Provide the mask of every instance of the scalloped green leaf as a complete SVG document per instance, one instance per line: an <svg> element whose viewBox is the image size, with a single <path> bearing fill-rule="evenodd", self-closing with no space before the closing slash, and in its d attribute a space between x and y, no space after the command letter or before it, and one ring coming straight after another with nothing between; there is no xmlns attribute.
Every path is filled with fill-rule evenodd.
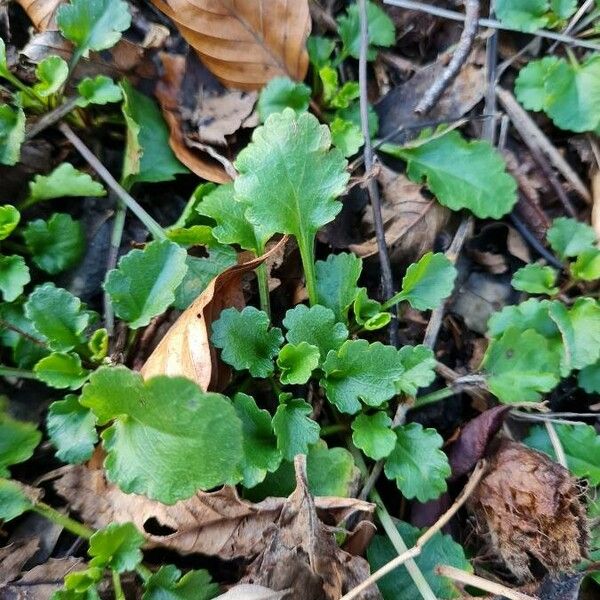
<svg viewBox="0 0 600 600"><path fill-rule="evenodd" d="M600 394L600 361L587 366L578 373L578 383L579 387L583 388L587 393L591 394L593 393Z"/></svg>
<svg viewBox="0 0 600 600"><path fill-rule="evenodd" d="M78 263L84 254L86 243L85 233L79 221L75 221L69 214L59 213L54 213L47 221L40 219L29 222L23 232L26 245L32 255L33 262L42 270L53 275L73 267Z"/></svg>
<svg viewBox="0 0 600 600"><path fill-rule="evenodd" d="M497 0L495 4L495 11L498 18L502 23L510 27L526 32L533 32L546 26L549 22L549 14L550 4L548 0Z"/></svg>
<svg viewBox="0 0 600 600"><path fill-rule="evenodd" d="M35 288L25 304L25 315L31 322L35 330L47 339L48 347L52 350L63 352L69 351L85 341L84 332L90 322L90 313L83 310L82 302L68 291L62 288L58 288L52 283L47 283Z"/></svg>
<svg viewBox="0 0 600 600"><path fill-rule="evenodd" d="M542 294L553 295L560 291L556 284L558 273L553 267L536 264L529 264L515 271L511 283L515 289L532 294Z"/></svg>
<svg viewBox="0 0 600 600"><path fill-rule="evenodd" d="M282 347L277 358L277 365L281 371L280 376L280 381L285 385L290 385L303 384L307 382L318 365L320 356L319 348L304 341L297 344L287 344Z"/></svg>
<svg viewBox="0 0 600 600"><path fill-rule="evenodd" d="M397 438L395 433L391 428L392 420L385 412L379 411L370 415L360 414L353 421L351 426L353 431L352 438L354 445L361 450L367 456L375 460L379 460L385 458L394 450Z"/></svg>
<svg viewBox="0 0 600 600"><path fill-rule="evenodd" d="M381 145L381 150L407 162L407 174L412 181L420 183L424 180L431 191L441 204L453 210L467 209L480 218L500 218L511 211L517 200L516 183L513 177L507 173L504 159L489 142L482 140L466 141L458 131L452 130L440 136L404 147L388 144ZM422 135L425 139L431 132L426 130Z"/></svg>
<svg viewBox="0 0 600 600"><path fill-rule="evenodd" d="M34 372L39 380L51 387L58 389L68 389L75 390L80 388L86 381L90 372L83 367L79 355L72 352L54 352L38 361L34 367Z"/></svg>
<svg viewBox="0 0 600 600"><path fill-rule="evenodd" d="M428 386L435 380L436 376L435 368L437 363L433 350L423 345L405 346L399 349L399 357L404 369L404 371L396 383L397 390L405 393L411 396L415 396L419 388Z"/></svg>
<svg viewBox="0 0 600 600"><path fill-rule="evenodd" d="M0 206L0 240L4 240L12 233L19 223L21 216L19 211L13 206L9 204Z"/></svg>
<svg viewBox="0 0 600 600"><path fill-rule="evenodd" d="M4 256L0 255L0 292L4 301L11 302L17 299L23 293L24 287L31 281L30 273L23 257L18 255Z"/></svg>
<svg viewBox="0 0 600 600"><path fill-rule="evenodd" d="M269 81L267 85L261 90L257 106L261 123L264 123L271 114L282 112L286 107L292 109L297 113L305 112L309 106L311 94L311 89L305 84L294 81L287 77L275 77Z"/></svg>
<svg viewBox="0 0 600 600"><path fill-rule="evenodd" d="M33 91L39 96L46 98L60 91L67 80L69 72L68 64L60 57L55 55L51 55L43 59L36 67L35 71L38 82L33 87Z"/></svg>
<svg viewBox="0 0 600 600"><path fill-rule="evenodd" d="M577 257L576 261L570 265L571 275L576 279L583 281L594 281L600 278L600 250L596 248L591 248L581 252Z"/></svg>
<svg viewBox="0 0 600 600"><path fill-rule="evenodd" d="M323 365L324 376L320 382L328 398L341 412L354 414L360 410L361 402L376 408L396 395L396 383L405 371L398 351L393 347L376 342L370 344L365 340L350 340L345 342L338 352L330 351Z"/></svg>
<svg viewBox="0 0 600 600"><path fill-rule="evenodd" d="M41 440L41 434L34 424L14 419L2 410L0 410L0 477L9 477L8 467L26 461L32 456L35 449Z"/></svg>
<svg viewBox="0 0 600 600"><path fill-rule="evenodd" d="M214 345L222 350L221 358L236 369L241 370L248 369L251 375L255 377L266 378L274 372L274 358L278 353L283 340L280 328L271 328L268 315L264 312L249 306L240 311L234 308L229 308L222 311L218 319L213 322L211 339Z"/></svg>
<svg viewBox="0 0 600 600"><path fill-rule="evenodd" d="M144 582L144 593L141 600L210 600L218 594L219 586L213 582L207 570L192 570L183 575L181 571L173 565L163 565Z"/></svg>
<svg viewBox="0 0 600 600"><path fill-rule="evenodd" d="M166 504L171 504L190 497L199 489L208 489L237 480L238 467L243 457L243 442L242 425L230 401L223 395L203 391L193 382L182 377L157 376L144 382L140 375L121 367L100 367L90 378L83 390L80 403L93 411L100 426L110 424L102 433L103 444L107 457L104 464L108 478L127 493L142 494Z"/></svg>
<svg viewBox="0 0 600 600"><path fill-rule="evenodd" d="M87 77L80 81L77 86L77 91L81 97L78 101L78 106L85 107L91 104L100 105L104 105L121 101L123 97L122 89L109 77L102 75L98 75L95 77ZM159 168L164 165L155 165Z"/></svg>
<svg viewBox="0 0 600 600"><path fill-rule="evenodd" d="M588 225L571 218L562 217L554 220L552 225L547 234L547 238L552 248L561 258L574 257L585 251L595 247L596 237L594 230Z"/></svg>
<svg viewBox="0 0 600 600"><path fill-rule="evenodd" d="M46 428L51 441L56 449L56 456L64 462L74 464L83 463L91 457L98 438L96 430L96 418L91 411L80 404L77 395L69 394L62 400L53 402L49 407L46 422Z"/></svg>
<svg viewBox="0 0 600 600"><path fill-rule="evenodd" d="M346 158L356 154L364 144L364 137L359 126L352 122L336 116L330 125L332 140L333 145L339 149Z"/></svg>
<svg viewBox="0 0 600 600"><path fill-rule="evenodd" d="M385 475L391 480L395 480L398 488L407 499L415 498L420 502L424 502L438 498L447 488L446 479L451 475L451 469L446 455L441 449L444 439L433 429L424 429L422 425L417 423L410 423L393 429L397 439L393 450L386 460L384 468Z"/></svg>
<svg viewBox="0 0 600 600"><path fill-rule="evenodd" d="M134 249L120 259L117 268L108 273L104 287L110 298L117 316L127 322L130 328L135 329L148 325L152 318L164 312L175 300L175 291L182 282L187 272L186 251L168 239L150 242L143 250Z"/></svg>
<svg viewBox="0 0 600 600"><path fill-rule="evenodd" d="M302 399L285 399L280 403L272 420L273 428L277 438L277 445L283 457L291 462L297 454L307 454L309 447L319 440L320 425L308 417L312 412L312 406Z"/></svg>
<svg viewBox="0 0 600 600"><path fill-rule="evenodd" d="M89 563L91 567L107 568L118 573L134 570L141 562L143 557L141 547L145 542L144 536L138 531L133 523L128 522L124 523L112 523L94 533L89 540L88 554L91 558Z"/></svg>

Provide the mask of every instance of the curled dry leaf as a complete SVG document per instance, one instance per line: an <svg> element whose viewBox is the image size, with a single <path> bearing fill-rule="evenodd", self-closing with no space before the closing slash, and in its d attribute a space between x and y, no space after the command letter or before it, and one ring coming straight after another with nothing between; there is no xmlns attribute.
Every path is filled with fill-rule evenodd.
<svg viewBox="0 0 600 600"><path fill-rule="evenodd" d="M275 590L290 590L290 597L308 600L337 600L369 576L369 565L361 556L353 556L338 547L335 538L335 529L327 526L318 518L315 502L308 490L306 471L306 456L299 455L295 457L296 479L296 489L284 504L278 519L265 533L265 547L250 566L242 581L266 586ZM361 596L362 600L374 600L382 598L377 587L373 584Z"/></svg>
<svg viewBox="0 0 600 600"><path fill-rule="evenodd" d="M181 112L180 93L185 71L185 58L181 56L168 54L162 54L163 73L155 91L155 95L161 107L163 115L170 131L169 143L177 158L199 177L217 183L225 183L231 180L224 167L216 157L214 152L212 156L206 151L208 147L204 145L201 152L196 143L194 149L187 143L183 128L183 122Z"/></svg>
<svg viewBox="0 0 600 600"><path fill-rule="evenodd" d="M0 548L0 586L12 581L18 577L22 568L25 564L37 551L40 545L40 540L36 536L29 539L17 541Z"/></svg>
<svg viewBox="0 0 600 600"><path fill-rule="evenodd" d="M385 236L392 261L412 261L432 249L436 236L447 223L450 217L450 211L425 194L423 186L412 182L404 175L382 165L377 178L382 191L382 215L384 220ZM365 236L370 237L367 241L349 246L350 250L362 257L367 257L377 253L377 244L371 210L365 210L362 226Z"/></svg>
<svg viewBox="0 0 600 600"><path fill-rule="evenodd" d="M184 38L196 51L204 63L219 79L226 86L243 90L254 90L262 88L274 76L286 76L300 81L304 79L308 66L308 56L305 45L311 26L308 0L151 0L154 4L175 22Z"/></svg>
<svg viewBox="0 0 600 600"><path fill-rule="evenodd" d="M235 307L240 309L245 305L241 285L243 276L257 267L272 255L277 254L287 241L285 236L261 257L231 267L213 279L202 293L182 314L165 335L141 369L141 374L146 378L158 375L183 376L194 381L204 390L221 388L219 383L223 381L223 370L216 369L217 359L215 350L210 342L210 326L224 308Z"/></svg>
<svg viewBox="0 0 600 600"><path fill-rule="evenodd" d="M504 561L513 574L521 580L532 580L531 565L532 558L538 561L551 573L570 571L586 556L589 536L585 510L579 498L581 492L576 481L567 470L543 454L518 443L503 438L490 462L488 471L468 501L483 535L489 536L493 549Z"/></svg>
<svg viewBox="0 0 600 600"><path fill-rule="evenodd" d="M226 486L214 493L198 492L190 499L171 505L165 505L140 495L126 494L116 486L106 481L102 469L83 466L73 466L66 469L54 484L56 490L90 527L101 528L112 522L133 522L139 530L145 532L149 547L162 547L171 549L183 554L200 553L225 559L254 557L265 548L265 532L277 522L287 501L285 498L268 498L256 504L240 499L234 487ZM327 523L340 524L351 516L368 517L374 510L373 504L352 498L319 497L314 501L320 517Z"/></svg>

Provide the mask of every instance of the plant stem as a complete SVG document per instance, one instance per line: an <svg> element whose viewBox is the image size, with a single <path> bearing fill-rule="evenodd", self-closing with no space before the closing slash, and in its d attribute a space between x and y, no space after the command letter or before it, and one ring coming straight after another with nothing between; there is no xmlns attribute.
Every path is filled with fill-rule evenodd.
<svg viewBox="0 0 600 600"><path fill-rule="evenodd" d="M75 520L61 513L45 503L38 502L33 505L32 510L54 523L63 527L75 535L88 540L94 534L94 530L89 528Z"/></svg>
<svg viewBox="0 0 600 600"><path fill-rule="evenodd" d="M122 587L121 582L120 576L118 572L112 569L112 578L114 593L115 600L125 600L125 598Z"/></svg>
<svg viewBox="0 0 600 600"><path fill-rule="evenodd" d="M270 304L270 295L268 281L268 274L266 265L264 262L256 268L255 272L256 272L261 309L271 317ZM256 256L259 257L266 253L265 244L257 241Z"/></svg>
<svg viewBox="0 0 600 600"><path fill-rule="evenodd" d="M461 391L451 387L447 387L435 391L420 397L416 398L415 403L413 408L418 408L428 404L434 403L454 395Z"/></svg>
<svg viewBox="0 0 600 600"><path fill-rule="evenodd" d="M394 295L382 305L382 310L388 310L395 305L404 300L404 293L405 292L401 291Z"/></svg>
<svg viewBox="0 0 600 600"><path fill-rule="evenodd" d="M309 303L312 307L318 303L316 284L316 278L314 254L314 238L311 236L309 244L306 239L299 238L297 239L304 270L307 290L309 299Z"/></svg>
<svg viewBox="0 0 600 600"><path fill-rule="evenodd" d="M346 424L341 423L337 424L333 424L321 428L320 433L321 437L323 437L331 435L342 432L347 432L349 428Z"/></svg>
<svg viewBox="0 0 600 600"><path fill-rule="evenodd" d="M116 180L99 160L83 142L66 123L62 123L58 126L60 130L82 156L128 208L132 211L145 226L153 237L158 240L165 240L167 237L163 229L141 206Z"/></svg>
<svg viewBox="0 0 600 600"><path fill-rule="evenodd" d="M151 570L142 564L139 564L136 568L137 573L144 582L147 582L148 580L153 574Z"/></svg>
<svg viewBox="0 0 600 600"><path fill-rule="evenodd" d="M376 513L379 520L390 541L399 555L406 553L408 548L393 522L392 518L386 508L381 497L374 487L369 494L369 499L377 505ZM405 561L404 565L418 590L424 600L437 600L436 597L416 562L412 558ZM368 469L360 452L348 438L347 446L353 455L355 462L363 477L368 476Z"/></svg>
<svg viewBox="0 0 600 600"><path fill-rule="evenodd" d="M126 212L126 206L117 199L113 223L107 262L107 272L115 268L117 261L125 224ZM113 335L115 326L114 309L108 292L104 292L104 322L109 336Z"/></svg>
<svg viewBox="0 0 600 600"><path fill-rule="evenodd" d="M14 377L26 379L37 379L36 374L32 371L24 369L20 369L7 366L3 365L0 365L0 376L5 377Z"/></svg>

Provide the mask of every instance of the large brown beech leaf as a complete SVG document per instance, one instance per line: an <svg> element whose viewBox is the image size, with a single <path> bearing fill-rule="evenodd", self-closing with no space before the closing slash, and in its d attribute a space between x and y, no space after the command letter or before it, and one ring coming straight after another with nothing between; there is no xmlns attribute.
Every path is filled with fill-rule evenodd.
<svg viewBox="0 0 600 600"><path fill-rule="evenodd" d="M224 308L235 307L240 309L245 305L241 285L243 276L257 267L271 256L277 254L287 241L285 237L263 256L229 268L212 280L204 291L184 312L168 331L141 369L141 373L145 379L157 375L184 376L194 381L204 390L221 388L220 384L223 380L223 369L218 369L216 352L210 342L211 326L213 322Z"/></svg>
<svg viewBox="0 0 600 600"><path fill-rule="evenodd" d="M228 87L245 90L261 89L272 77L285 75L295 80L303 80L309 67L305 43L311 27L308 0L151 0L154 4L175 22L183 36L199 55L206 66Z"/></svg>
<svg viewBox="0 0 600 600"><path fill-rule="evenodd" d="M200 553L226 559L255 557L265 549L266 540L265 533L278 521L287 502L286 498L268 498L256 504L240 499L235 487L225 486L221 490L209 493L200 491L189 499L172 505L165 505L140 495L126 494L113 484L107 482L100 466L102 458L99 452L92 460L89 466L71 466L64 469L54 484L56 491L68 501L70 507L80 515L84 522L95 528L101 528L112 522L132 522L147 535L148 547L162 547L171 549L183 554ZM373 504L353 498L317 497L314 502L320 519L334 526L340 524L353 515L364 518L370 516L375 508ZM361 522L372 526L371 522L360 521L357 526L358 531L363 530ZM367 547L363 545L356 549L361 552Z"/></svg>

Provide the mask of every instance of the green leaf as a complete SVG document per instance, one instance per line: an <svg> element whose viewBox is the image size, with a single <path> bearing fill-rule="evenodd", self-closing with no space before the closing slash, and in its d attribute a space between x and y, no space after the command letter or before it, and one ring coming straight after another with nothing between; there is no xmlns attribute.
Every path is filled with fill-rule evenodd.
<svg viewBox="0 0 600 600"><path fill-rule="evenodd" d="M364 144L364 138L361 129L356 124L338 117L331 122L330 126L333 145L339 149L345 157L350 157L357 153Z"/></svg>
<svg viewBox="0 0 600 600"><path fill-rule="evenodd" d="M571 264L570 269L572 276L576 279L584 281L592 281L600 279L600 251L596 248L590 248L581 252L578 256L575 262Z"/></svg>
<svg viewBox="0 0 600 600"><path fill-rule="evenodd" d="M444 439L433 429L424 429L421 424L415 422L395 428L396 440L395 447L385 461L384 471L388 479L395 480L398 488L407 499L415 498L420 502L424 502L438 498L447 489L446 480L450 475L451 471L447 457L441 449Z"/></svg>
<svg viewBox="0 0 600 600"><path fill-rule="evenodd" d="M0 106L0 164L12 166L19 162L21 145L25 139L25 125L26 119L25 114L21 108L14 109L5 103Z"/></svg>
<svg viewBox="0 0 600 600"><path fill-rule="evenodd" d="M572 257L577 256L587 250L594 248L596 241L596 236L594 230L586 224L578 221L574 219L561 217L554 220L552 225L547 234L547 238L553 250L562 258Z"/></svg>
<svg viewBox="0 0 600 600"><path fill-rule="evenodd" d="M335 94L330 103L332 107L344 109L349 107L353 101L359 98L360 94L360 87L358 81L346 81L343 85Z"/></svg>
<svg viewBox="0 0 600 600"><path fill-rule="evenodd" d="M360 288L354 302L353 307L354 317L358 325L368 331L376 330L388 325L391 320L391 314L387 312L382 312L382 307L381 303L368 297L366 288Z"/></svg>
<svg viewBox="0 0 600 600"><path fill-rule="evenodd" d="M33 291L25 305L25 316L30 319L35 330L47 339L48 346L51 350L62 351L69 351L85 341L83 333L89 324L90 314L82 310L82 302L65 289L58 288L52 283L47 283L38 287Z"/></svg>
<svg viewBox="0 0 600 600"><path fill-rule="evenodd" d="M247 488L255 486L265 478L266 473L276 471L281 461L281 454L277 447L277 439L274 433L270 414L265 410L260 409L253 398L243 393L237 393L233 399L233 405L242 424L243 442L244 453L241 468L243 476L243 485Z"/></svg>
<svg viewBox="0 0 600 600"><path fill-rule="evenodd" d="M9 477L8 467L26 461L32 456L35 449L41 440L41 434L33 423L26 422L13 419L3 411L0 411L0 477Z"/></svg>
<svg viewBox="0 0 600 600"><path fill-rule="evenodd" d="M75 266L81 258L85 250L86 240L84 231L80 223L67 214L61 213L54 213L47 222L41 219L29 222L23 233L27 247L32 255L33 262L41 269L50 274L55 274Z"/></svg>
<svg viewBox="0 0 600 600"><path fill-rule="evenodd" d="M352 494L352 490L359 478L360 474L349 451L340 447L328 448L324 440L320 440L309 448L307 456L307 477L311 493L317 496L327 496L348 497Z"/></svg>
<svg viewBox="0 0 600 600"><path fill-rule="evenodd" d="M131 522L126 523L112 523L94 533L90 538L88 552L91 559L89 564L93 567L107 568L118 573L134 570L136 566L140 564L143 558L141 548L145 541L144 537Z"/></svg>
<svg viewBox="0 0 600 600"><path fill-rule="evenodd" d="M330 106L331 102L339 88L339 79L337 70L330 64L327 64L320 68L318 73L322 87L322 100L325 105Z"/></svg>
<svg viewBox="0 0 600 600"><path fill-rule="evenodd" d="M479 218L499 218L511 211L517 200L516 183L512 176L507 173L505 163L501 155L486 141L481 140L469 141L465 140L458 131L452 130L439 137L405 148L385 143L380 150L407 161L407 174L412 181L420 183L423 179L441 204L453 210L468 209ZM422 134L426 138L432 131L427 131Z"/></svg>
<svg viewBox="0 0 600 600"><path fill-rule="evenodd" d="M317 70L320 69L327 64L335 47L335 43L332 39L314 35L311 35L308 39L306 45L311 65Z"/></svg>
<svg viewBox="0 0 600 600"><path fill-rule="evenodd" d="M100 426L113 422L102 434L103 444L107 457L104 464L108 478L127 493L143 494L168 505L190 497L199 489L208 489L233 481L243 455L242 444L242 426L229 400L220 394L204 392L194 383L182 377L157 376L144 382L139 374L120 366L116 367L101 367L91 375L89 383L84 387L80 403L94 412Z"/></svg>
<svg viewBox="0 0 600 600"><path fill-rule="evenodd" d="M550 8L548 0L497 0L495 6L496 15L502 23L510 27L526 32L533 32L544 27L548 24L549 19L547 14Z"/></svg>
<svg viewBox="0 0 600 600"><path fill-rule="evenodd" d="M49 406L46 422L46 427L51 441L57 450L55 455L63 462L74 464L82 463L91 457L98 438L96 431L96 419L91 411L80 404L77 396L69 393L63 400L54 402Z"/></svg>
<svg viewBox="0 0 600 600"><path fill-rule="evenodd" d="M287 77L275 77L269 81L267 85L261 90L257 106L261 124L272 114L281 112L286 108L291 108L297 113L305 112L308 109L311 95L311 89L305 84L293 81Z"/></svg>
<svg viewBox="0 0 600 600"><path fill-rule="evenodd" d="M234 184L237 198L247 204L246 217L256 226L263 227L271 233L284 233L294 235L299 246L312 304L316 303L314 284L314 242L317 230L332 220L341 209L341 203L335 198L344 192L349 176L346 170L347 163L338 149L330 149L331 139L329 129L309 113L296 114L292 109L286 109L281 113L272 114L263 125L254 131L251 143L239 153L235 164L240 174Z"/></svg>
<svg viewBox="0 0 600 600"><path fill-rule="evenodd" d="M0 37L0 77L6 77L6 75L11 76L11 74L7 63L6 48L4 40ZM333 52L333 47L332 50Z"/></svg>
<svg viewBox="0 0 600 600"><path fill-rule="evenodd" d="M152 318L164 312L175 301L175 291L183 280L187 270L186 259L186 251L174 243L167 240L149 242L143 250L134 249L120 259L117 268L108 273L104 286L105 290L109 295L117 316L127 322L130 328L135 329L148 325Z"/></svg>
<svg viewBox="0 0 600 600"><path fill-rule="evenodd" d="M600 124L600 56L593 55L580 65L574 65L564 59L555 57L546 57L538 61L533 61L521 70L515 84L515 95L525 108L536 111L543 110L559 128L577 132L594 131Z"/></svg>
<svg viewBox="0 0 600 600"><path fill-rule="evenodd" d="M29 270L22 256L17 255L5 256L0 255L0 292L4 301L11 302L20 296L23 292L24 288L31 280Z"/></svg>
<svg viewBox="0 0 600 600"><path fill-rule="evenodd" d="M85 107L91 104L100 105L104 105L121 101L123 94L121 88L109 77L102 75L98 75L94 78L88 77L84 78L77 86L77 91L81 97L78 101L78 106Z"/></svg>
<svg viewBox="0 0 600 600"><path fill-rule="evenodd" d="M572 16L575 12L577 8L577 0L550 0L550 7L552 11L558 18L563 19L567 19Z"/></svg>
<svg viewBox="0 0 600 600"><path fill-rule="evenodd" d="M207 287L211 280L231 266L237 264L237 253L232 247L219 244L214 242L207 246L208 256L199 258L187 255L186 260L187 270L182 282L176 289L175 294L174 307L182 310L186 309L204 290Z"/></svg>
<svg viewBox="0 0 600 600"><path fill-rule="evenodd" d="M466 557L462 546L454 541L451 536L437 532L424 546L421 553L414 559L432 590L435 597L442 600L458 598L460 594L451 580L438 575L435 569L440 564L445 564L467 572L472 572L472 568ZM402 600L421 600L422 596L406 569L406 565L402 565L385 576L377 583L384 600L398 600L398 591L402 589ZM367 557L372 571L377 570L395 558L398 553L386 535L376 535L367 550ZM403 521L395 521L397 530L408 547L413 547L425 530L420 530Z"/></svg>
<svg viewBox="0 0 600 600"><path fill-rule="evenodd" d="M22 487L18 482L6 479L0 478L0 520L8 522L33 508L33 503L27 495Z"/></svg>
<svg viewBox="0 0 600 600"><path fill-rule="evenodd" d="M359 291L357 284L362 270L362 261L357 255L346 253L330 254L326 261L316 261L317 303L333 310L337 320L344 323L348 323L348 309L353 303Z"/></svg>
<svg viewBox="0 0 600 600"><path fill-rule="evenodd" d="M177 174L184 174L189 172L187 168L181 164L173 152L169 144L169 131L160 111L155 102L149 97L136 90L128 81L124 80L120 83L124 100L122 106L122 111L127 127L127 135L123 169L123 181L126 188L130 189L137 182L160 182L173 180Z"/></svg>
<svg viewBox="0 0 600 600"><path fill-rule="evenodd" d="M325 375L320 382L328 398L341 412L355 414L361 408L361 401L370 406L378 407L396 394L396 383L400 378L404 370L398 351L394 348L377 342L370 344L365 340L350 340L345 342L338 352L330 351L322 367Z"/></svg>
<svg viewBox="0 0 600 600"><path fill-rule="evenodd" d="M430 310L436 308L452 293L457 273L456 269L450 260L442 253L436 253L428 252L417 262L409 266L402 281L402 289L386 304L391 305L403 300L408 301L411 306L418 310Z"/></svg>
<svg viewBox="0 0 600 600"><path fill-rule="evenodd" d="M277 446L284 458L291 461L298 454L307 454L309 446L316 443L319 439L320 425L308 417L312 412L312 406L303 400L299 399L289 399L280 403L272 420L273 428L277 437Z"/></svg>
<svg viewBox="0 0 600 600"><path fill-rule="evenodd" d="M572 368L581 369L596 362L600 357L600 306L597 301L590 298L580 298L568 309L561 303L555 302L550 308L550 314L562 333L568 365Z"/></svg>
<svg viewBox="0 0 600 600"><path fill-rule="evenodd" d="M371 415L361 414L356 417L352 423L352 438L354 445L364 452L365 455L375 460L379 460L389 455L396 445L396 434L391 428L392 420L385 412L379 411Z"/></svg>
<svg viewBox="0 0 600 600"><path fill-rule="evenodd" d="M14 230L20 222L20 213L14 206L7 204L0 207L0 240L6 239Z"/></svg>
<svg viewBox="0 0 600 600"><path fill-rule="evenodd" d="M63 163L46 176L40 175L36 175L33 180L29 185L29 192L27 203L29 205L42 201L56 198L69 197L101 197L106 195L106 191L101 184L93 180L88 174L76 169L69 163Z"/></svg>
<svg viewBox="0 0 600 600"><path fill-rule="evenodd" d="M248 305L241 312L234 308L229 308L222 311L218 320L213 323L211 340L216 347L222 349L221 358L238 370L248 369L252 376L264 378L268 377L273 373L274 367L273 359L278 353L280 347L283 342L283 337L279 328L271 328L269 318L266 313Z"/></svg>
<svg viewBox="0 0 600 600"><path fill-rule="evenodd" d="M360 106L360 102L355 102L345 109L339 109L336 111L335 116L354 123L357 127L361 128ZM373 138L377 133L379 126L379 122L378 115L370 104L368 106L368 128L370 137Z"/></svg>
<svg viewBox="0 0 600 600"><path fill-rule="evenodd" d="M587 366L578 373L578 385L582 388L589 394L600 393L600 361L588 366Z"/></svg>
<svg viewBox="0 0 600 600"><path fill-rule="evenodd" d="M182 572L173 565L162 565L159 570L151 575L144 584L144 593L141 600L209 600L217 595L219 586L212 582L210 574L205 570L192 570L182 576Z"/></svg>
<svg viewBox="0 0 600 600"><path fill-rule="evenodd" d="M214 220L217 225L211 230L214 236L221 244L236 244L244 249L253 251L257 255L262 254L266 243L271 235L265 228L260 225L256 226L250 223L245 217L246 205L235 199L233 184L224 184L203 196L196 208L198 213Z"/></svg>
<svg viewBox="0 0 600 600"><path fill-rule="evenodd" d="M515 289L533 294L542 294L553 295L558 293L559 289L556 285L558 273L553 267L536 264L529 264L515 271L511 283Z"/></svg>
<svg viewBox="0 0 600 600"><path fill-rule="evenodd" d="M522 331L518 327L511 326L497 339L491 341L481 365L487 371L489 390L504 403L535 402L540 400L542 392L549 392L559 383L559 357L550 350L548 340L533 329Z"/></svg>
<svg viewBox="0 0 600 600"><path fill-rule="evenodd" d="M49 353L45 346L47 341L33 327L32 322L24 315L24 306L22 300L17 302L0 304L0 318L2 323L0 327L0 342L5 346L12 349L12 358L15 364L21 368L30 369L43 357ZM24 332L26 336L21 335L8 327L13 327L20 331Z"/></svg>
<svg viewBox="0 0 600 600"><path fill-rule="evenodd" d="M590 486L596 486L600 484L600 437L593 426L585 425L572 425L556 423L553 426L557 434L566 456L569 469L576 477L588 479ZM525 444L545 453L555 460L556 458L554 450L545 427L541 426L536 426L531 428L529 435L523 440Z"/></svg>
<svg viewBox="0 0 600 600"><path fill-rule="evenodd" d="M529 329L533 329L538 333L548 339L555 337L560 337L560 332L556 324L550 316L550 309L555 303L548 300L541 300L532 298L518 305L505 306L501 311L492 314L488 323L488 335L491 337L498 337L511 327L517 327L522 331Z"/></svg>
<svg viewBox="0 0 600 600"><path fill-rule="evenodd" d="M58 10L56 20L62 35L76 46L73 61L82 56L87 58L90 50L98 51L110 48L119 41L122 32L128 29L131 23L131 15L126 2L122 0L70 0L69 4L61 5Z"/></svg>
<svg viewBox="0 0 600 600"><path fill-rule="evenodd" d="M398 392L403 392L410 396L415 396L419 388L429 386L436 378L435 368L437 363L434 353L431 349L423 345L416 346L405 346L399 349L399 355L404 371L396 383Z"/></svg>
<svg viewBox="0 0 600 600"><path fill-rule="evenodd" d="M349 334L347 327L342 323L336 322L336 316L332 310L320 305L310 307L300 304L286 312L283 324L287 330L286 337L287 341L296 345L305 342L318 348L322 359L325 359L330 350L338 350L346 340Z"/></svg>
<svg viewBox="0 0 600 600"><path fill-rule="evenodd" d="M310 378L314 369L318 366L320 355L319 348L306 342L302 342L298 344L286 344L281 350L277 360L277 364L281 371L280 380L284 385L305 384Z"/></svg>
<svg viewBox="0 0 600 600"><path fill-rule="evenodd" d="M46 98L60 91L68 78L69 70L67 63L59 56L52 55L43 59L36 67L36 75L38 82L33 87L33 91L39 96Z"/></svg>
<svg viewBox="0 0 600 600"><path fill-rule="evenodd" d="M100 597L97 592L96 584L99 583L103 575L103 569L96 567L89 567L85 570L72 572L66 575L64 581L67 592L65 596L60 596L60 600L98 600Z"/></svg>
<svg viewBox="0 0 600 600"><path fill-rule="evenodd" d="M395 42L395 28L393 22L383 9L369 0L367 4L368 37L369 45L367 56L368 60L375 60L377 53L375 47L391 47ZM358 5L354 3L348 7L346 14L338 18L338 32L343 43L342 57L351 56L358 59L360 55L360 21Z"/></svg>
<svg viewBox="0 0 600 600"><path fill-rule="evenodd" d="M34 367L34 371L38 379L51 387L59 389L67 389L75 390L81 387L86 381L90 372L82 366L79 355L72 353L55 352L41 359Z"/></svg>

